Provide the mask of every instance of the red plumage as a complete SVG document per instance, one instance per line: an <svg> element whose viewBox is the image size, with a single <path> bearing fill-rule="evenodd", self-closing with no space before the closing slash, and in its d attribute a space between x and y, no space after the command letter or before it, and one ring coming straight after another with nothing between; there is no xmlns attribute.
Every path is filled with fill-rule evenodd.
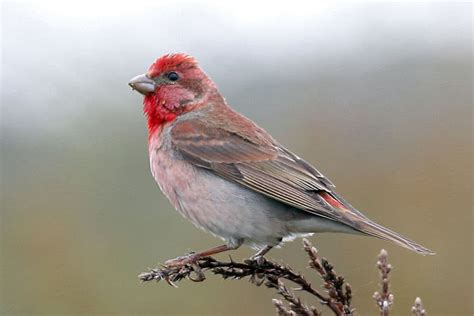
<svg viewBox="0 0 474 316"><path fill-rule="evenodd" d="M149 77L155 77L162 73L184 67L196 66L197 64L196 60L192 57L188 55L180 53L175 54L170 54L163 56L159 58L149 67L148 72Z"/></svg>
<svg viewBox="0 0 474 316"><path fill-rule="evenodd" d="M391 241L403 247L422 254L434 254L430 250L372 221L354 208L335 192L333 183L312 166L282 146L265 131L250 120L229 107L213 82L199 67L194 58L184 54L170 54L157 59L151 66L146 74L135 77L129 84L144 95L144 111L148 119L150 160L152 172L161 189L179 212L189 219L196 225L224 239L227 246L217 248L211 251L193 255L194 259L200 255L207 255L247 244L265 250L280 243L284 238L302 234L329 231L351 233L360 233Z"/></svg>

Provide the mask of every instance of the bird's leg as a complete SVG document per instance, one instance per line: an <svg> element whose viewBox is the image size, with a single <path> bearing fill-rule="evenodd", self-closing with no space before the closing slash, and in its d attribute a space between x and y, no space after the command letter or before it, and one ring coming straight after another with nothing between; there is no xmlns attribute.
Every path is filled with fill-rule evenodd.
<svg viewBox="0 0 474 316"><path fill-rule="evenodd" d="M165 266L172 267L176 267L183 266L185 265L194 263L198 260L203 257L209 256L230 250L236 249L238 247L230 247L227 245L222 245L217 247L213 248L197 253L191 253L185 256L178 257L174 259L168 260L165 262Z"/></svg>
<svg viewBox="0 0 474 316"><path fill-rule="evenodd" d="M263 256L270 251L273 247L274 246L267 245L261 249L256 253L252 256L251 255L250 259L253 260L257 261L258 264L262 264L263 262Z"/></svg>

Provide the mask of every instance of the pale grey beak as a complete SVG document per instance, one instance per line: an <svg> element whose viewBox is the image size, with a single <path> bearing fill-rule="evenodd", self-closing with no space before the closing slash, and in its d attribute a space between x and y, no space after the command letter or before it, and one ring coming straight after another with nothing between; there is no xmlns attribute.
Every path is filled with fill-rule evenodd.
<svg viewBox="0 0 474 316"><path fill-rule="evenodd" d="M145 73L141 75L136 76L130 80L128 84L130 85L133 90L135 90L144 95L146 95L155 91L156 86L156 82L149 78Z"/></svg>

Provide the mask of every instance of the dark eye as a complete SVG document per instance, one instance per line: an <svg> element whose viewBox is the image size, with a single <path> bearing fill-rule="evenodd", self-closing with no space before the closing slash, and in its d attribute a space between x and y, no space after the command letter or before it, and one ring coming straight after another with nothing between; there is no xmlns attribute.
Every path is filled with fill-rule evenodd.
<svg viewBox="0 0 474 316"><path fill-rule="evenodd" d="M177 81L179 79L179 75L175 72L171 72L167 74L167 78L171 81Z"/></svg>

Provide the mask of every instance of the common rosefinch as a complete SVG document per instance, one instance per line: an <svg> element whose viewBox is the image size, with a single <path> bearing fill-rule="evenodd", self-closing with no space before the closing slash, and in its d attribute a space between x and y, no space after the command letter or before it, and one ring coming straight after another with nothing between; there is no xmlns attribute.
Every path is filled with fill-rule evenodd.
<svg viewBox="0 0 474 316"><path fill-rule="evenodd" d="M421 254L434 254L432 251L370 220L337 194L331 181L308 163L281 145L264 130L250 120L229 107L213 82L201 69L192 57L182 54L170 54L157 59L145 74L133 78L128 84L144 96L144 112L148 121L148 137L151 172L162 191L179 212L197 226L223 239L226 244L209 250L176 259L168 264L183 264L191 262L201 257L237 248L244 244L259 250L254 257L262 256L273 247L292 237L319 232L338 232L368 235L391 241L401 246Z"/></svg>

